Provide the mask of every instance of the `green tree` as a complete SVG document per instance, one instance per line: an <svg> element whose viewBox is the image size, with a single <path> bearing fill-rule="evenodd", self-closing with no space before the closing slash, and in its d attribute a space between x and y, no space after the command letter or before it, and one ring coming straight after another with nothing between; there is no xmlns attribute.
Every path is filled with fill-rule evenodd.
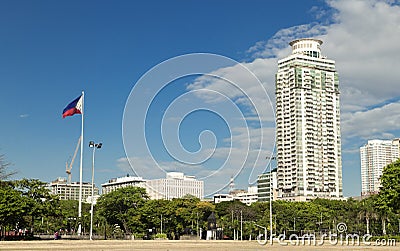
<svg viewBox="0 0 400 251"><path fill-rule="evenodd" d="M173 223L174 227L174 231L177 236L176 238L178 238L180 234L184 232L184 230L188 230L196 219L196 214L195 216L196 209L196 205L200 200L197 198L193 196L187 196L183 198L176 198L172 199L171 203L174 210L175 211L172 219L171 220Z"/></svg>
<svg viewBox="0 0 400 251"><path fill-rule="evenodd" d="M201 201L197 198L188 194L182 198L177 198L170 200L158 199L160 200L151 200L147 201L141 211L142 216L141 221L145 224L148 229L155 229L157 233L161 233L161 224L162 226L162 233L167 234L170 239L178 238L182 234L188 233L193 234L197 233L198 228L204 228L206 225L206 220L215 207L211 202Z"/></svg>
<svg viewBox="0 0 400 251"><path fill-rule="evenodd" d="M374 200L376 196L374 197L369 197L364 199L360 202L359 217L364 220L365 220L366 224L366 234L370 234L370 221L377 218L377 212L374 206Z"/></svg>
<svg viewBox="0 0 400 251"><path fill-rule="evenodd" d="M400 159L386 166L383 171L382 175L380 179L381 184L381 188L379 193L379 197L384 200L386 205L394 211L400 211Z"/></svg>
<svg viewBox="0 0 400 251"><path fill-rule="evenodd" d="M235 200L236 201L227 201L216 204L215 208L217 219L217 224L224 229L224 234L233 239L236 233L240 236L240 230L243 230L242 236L244 239L248 239L254 229L254 223L257 219L257 212L254 208L247 205L239 201ZM207 217L210 215L208 213Z"/></svg>
<svg viewBox="0 0 400 251"><path fill-rule="evenodd" d="M142 211L145 204L148 199L145 188L133 187L124 187L116 190L107 194L101 196L98 201L96 206L98 210L99 215L105 218L108 224L114 225L117 224L124 230L126 234L139 233L143 233L146 226L142 220Z"/></svg>
<svg viewBox="0 0 400 251"><path fill-rule="evenodd" d="M23 218L26 214L29 209L29 205L27 202L26 198L22 197L20 191L14 190L12 186L3 184L0 187L0 227L1 231L0 233L0 237L4 236L4 232L7 230L10 230L17 226L19 222L23 222Z"/></svg>
<svg viewBox="0 0 400 251"><path fill-rule="evenodd" d="M31 234L34 230L35 219L40 218L46 216L58 216L60 213L59 200L57 196L51 194L50 190L46 187L46 183L36 179L24 179L15 181L14 180L15 190L19 191L21 195L25 198L28 208L25 215L30 217L29 223L31 230Z"/></svg>
<svg viewBox="0 0 400 251"><path fill-rule="evenodd" d="M67 233L76 233L79 223L78 213L79 201L77 200L60 200L60 210L61 212L59 218L58 216L58 221L55 222L57 227L58 228L66 229ZM90 208L90 204L84 203L82 205L82 212L86 213L89 212ZM86 222L82 222L83 229L88 229L89 225L85 225Z"/></svg>
<svg viewBox="0 0 400 251"><path fill-rule="evenodd" d="M400 209L400 159L386 166L383 171L381 178L380 177L381 187L380 191L374 202L375 208L376 208L380 217L382 225L382 231L383 235L387 235L386 226L386 222L395 212L399 213Z"/></svg>
<svg viewBox="0 0 400 251"><path fill-rule="evenodd" d="M204 201L198 201L196 204L196 209L192 213L193 216L192 219L196 219L196 233L201 229L199 228L206 229L207 219L212 212L215 211L216 206L210 202ZM223 228L225 227L221 224L218 226Z"/></svg>
<svg viewBox="0 0 400 251"><path fill-rule="evenodd" d="M387 234L386 229L386 224L388 217L389 216L391 212L391 208L388 206L388 202L384 196L380 196L378 193L378 195L374 201L374 206L376 209L381 220L382 228L382 234L385 235Z"/></svg>
<svg viewBox="0 0 400 251"><path fill-rule="evenodd" d="M169 233L171 226L170 221L172 214L171 205L171 201L160 199L158 200L148 200L143 207L142 212L142 220L145 224L148 229L155 229L157 233ZM162 230L161 228L162 225Z"/></svg>
<svg viewBox="0 0 400 251"><path fill-rule="evenodd" d="M319 223L320 225L320 229L326 229L335 230L338 223L342 222L346 224L348 232L359 232L360 223L360 216L359 212L360 208L360 203L352 199L344 200L315 199L310 203L315 204L319 207L317 210L320 215L320 219Z"/></svg>

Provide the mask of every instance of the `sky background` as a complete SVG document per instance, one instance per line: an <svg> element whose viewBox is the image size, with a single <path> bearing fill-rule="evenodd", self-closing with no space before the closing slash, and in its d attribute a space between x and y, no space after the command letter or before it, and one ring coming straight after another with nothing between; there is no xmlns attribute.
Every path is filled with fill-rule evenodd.
<svg viewBox="0 0 400 251"><path fill-rule="evenodd" d="M327 1L146 1L12 1L0 0L0 106L2 118L0 126L0 151L12 165L11 169L18 171L14 178L35 178L48 182L60 177L65 177L65 163L73 154L80 132L81 115L61 119L61 113L66 105L85 91L85 136L83 180L90 181L91 151L88 146L89 139L103 143L103 148L96 152L96 170L95 183L99 185L115 177L138 174L144 178L164 177L163 171L179 171L205 178L206 187L219 188L228 183L231 176L236 176L236 188L246 188L254 177L265 169L268 162L263 156L269 154L273 144L274 133L270 107L274 105L274 75L277 69L277 60L290 54L289 42L296 38L311 37L323 39L322 54L335 61L339 75L341 95L341 120L343 167L343 187L345 196L359 196L361 188L359 147L371 139L391 139L399 136L400 112L400 12L399 1L365 1L349 0ZM176 79L167 85L152 99L146 114L137 114L130 110L146 98L145 90L141 99L140 87L144 74L166 60L189 53L210 53L224 56L237 61L254 73L261 83L257 88L265 88L265 93L252 89L245 75L234 62L219 65L207 69L223 78L232 79L243 86L245 94L232 91L232 86L218 78L204 78L200 76L189 76ZM186 152L172 156L165 150L177 144L162 142L169 135L177 135L184 150L198 154L193 161L202 160L201 164L191 165L178 161ZM144 129L148 151L141 151L146 147L139 138L123 136L122 127L135 132L135 119ZM249 100L257 105L264 101L267 116L254 119L255 112ZM79 156L73 167L73 181L79 181ZM207 183L207 172L218 171L219 175ZM196 111L184 116L185 109L191 105L198 107ZM219 96L205 92L195 92L204 89L218 91ZM237 114L229 113L234 106L239 110ZM152 81L147 81L147 87L152 91ZM131 92L136 95L134 99L129 99ZM217 114L215 109L221 109L222 114ZM169 126L176 117L178 122ZM125 154L124 143L129 145ZM271 101L265 99L266 92Z"/></svg>

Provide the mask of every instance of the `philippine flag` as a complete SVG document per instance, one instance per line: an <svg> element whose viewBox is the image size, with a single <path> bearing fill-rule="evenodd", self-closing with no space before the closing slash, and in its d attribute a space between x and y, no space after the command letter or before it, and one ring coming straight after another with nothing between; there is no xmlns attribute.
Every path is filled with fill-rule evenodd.
<svg viewBox="0 0 400 251"><path fill-rule="evenodd" d="M75 114L81 114L82 112L82 95L81 95L66 106L66 107L63 111L62 117L64 118L68 116L71 116Z"/></svg>

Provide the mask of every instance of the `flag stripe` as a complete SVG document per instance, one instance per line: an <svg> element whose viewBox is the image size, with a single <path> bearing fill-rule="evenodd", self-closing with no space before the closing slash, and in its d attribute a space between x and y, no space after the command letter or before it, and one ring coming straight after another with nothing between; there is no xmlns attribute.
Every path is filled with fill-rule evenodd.
<svg viewBox="0 0 400 251"><path fill-rule="evenodd" d="M82 95L81 95L66 106L63 111L62 117L64 118L68 116L72 116L75 114L81 114L82 112Z"/></svg>
<svg viewBox="0 0 400 251"><path fill-rule="evenodd" d="M77 109L74 107L70 109L65 111L63 114L63 118L67 117L68 116L73 116L75 114L81 114L81 111Z"/></svg>

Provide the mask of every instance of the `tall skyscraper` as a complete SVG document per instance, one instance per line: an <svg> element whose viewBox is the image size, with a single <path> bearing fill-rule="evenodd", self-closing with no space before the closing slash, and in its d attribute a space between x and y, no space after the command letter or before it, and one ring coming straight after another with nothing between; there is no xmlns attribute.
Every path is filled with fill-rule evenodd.
<svg viewBox="0 0 400 251"><path fill-rule="evenodd" d="M278 199L304 201L318 197L329 198L342 198L342 171L341 150L339 88L338 74L335 69L335 61L327 58L321 54L321 40L313 39L300 39L290 42L292 54L278 61L278 70L276 74L276 115L277 159Z"/></svg>
<svg viewBox="0 0 400 251"><path fill-rule="evenodd" d="M380 188L380 178L382 174L384 167L399 158L399 138L394 140L369 140L367 144L361 147L360 148L361 170L362 187L362 191L361 195L366 196L378 193Z"/></svg>

